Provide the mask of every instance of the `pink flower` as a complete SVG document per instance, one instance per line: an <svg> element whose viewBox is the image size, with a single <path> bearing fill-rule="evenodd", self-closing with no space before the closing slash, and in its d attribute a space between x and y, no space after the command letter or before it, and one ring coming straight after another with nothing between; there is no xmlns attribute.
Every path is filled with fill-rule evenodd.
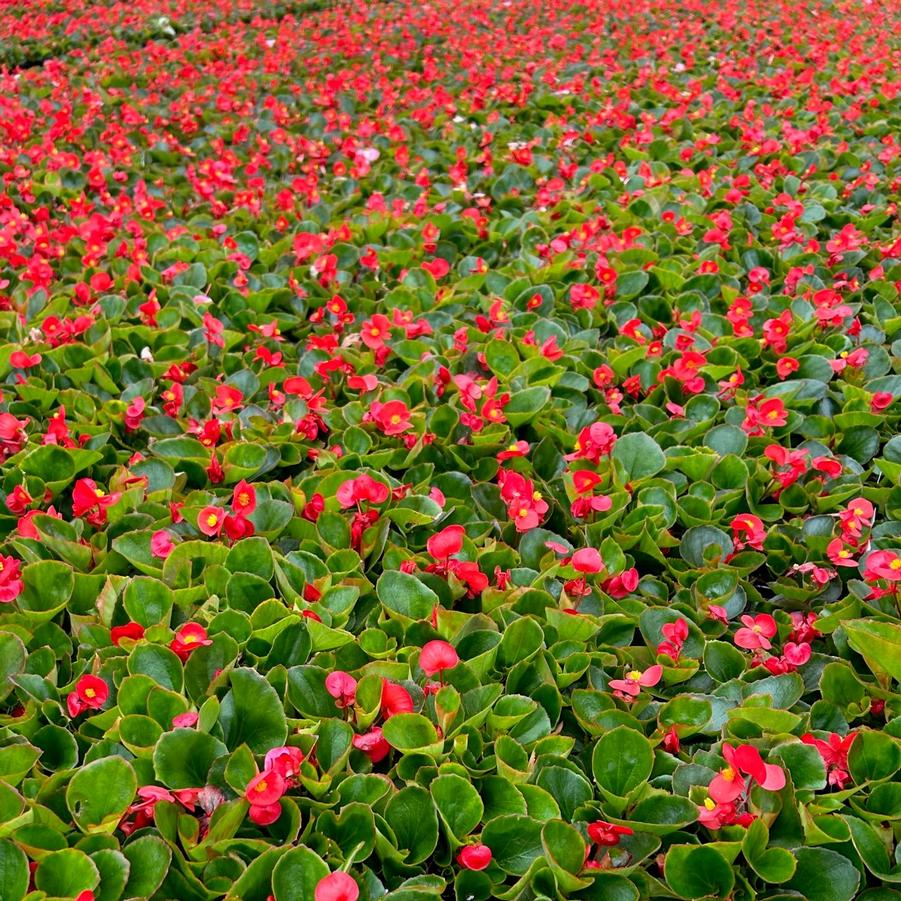
<svg viewBox="0 0 901 901"><path fill-rule="evenodd" d="M658 664L650 667L643 672L636 670L628 671L623 680L610 680L609 687L614 690L615 695L630 700L638 696L642 687L652 687L660 681L664 668Z"/></svg>
<svg viewBox="0 0 901 901"><path fill-rule="evenodd" d="M172 726L175 728L192 728L197 724L199 717L198 713L194 711L187 711L172 718Z"/></svg>
<svg viewBox="0 0 901 901"><path fill-rule="evenodd" d="M829 559L835 566L853 567L857 567L857 562L854 558L852 550L844 544L841 538L834 538L828 545L826 551Z"/></svg>
<svg viewBox="0 0 901 901"><path fill-rule="evenodd" d="M578 550L572 555L571 564L576 571L584 573L597 573L604 569L604 564L600 554L596 549L588 547Z"/></svg>
<svg viewBox="0 0 901 901"><path fill-rule="evenodd" d="M304 754L300 748L292 746L281 746L269 750L266 754L263 768L280 776L288 783L299 774L301 765L304 759Z"/></svg>
<svg viewBox="0 0 901 901"><path fill-rule="evenodd" d="M872 553L866 559L864 574L864 579L868 582L884 579L891 582L901 581L901 557L894 551L879 550Z"/></svg>
<svg viewBox="0 0 901 901"><path fill-rule="evenodd" d="M154 532L151 538L151 552L153 556L162 559L166 559L175 547L173 540L169 532L163 528Z"/></svg>
<svg viewBox="0 0 901 901"><path fill-rule="evenodd" d="M355 701L355 694L357 686L356 680L346 672L340 671L333 671L326 677L325 684L326 689L331 696L336 699L336 705L340 708L345 708L353 705Z"/></svg>
<svg viewBox="0 0 901 901"><path fill-rule="evenodd" d="M431 676L449 669L453 669L459 662L458 654L452 645L445 641L439 640L431 640L422 649L419 660L420 667L427 676Z"/></svg>
<svg viewBox="0 0 901 901"><path fill-rule="evenodd" d="M223 509L212 506L207 506L201 510L198 515L197 524L199 530L205 535L211 537L218 536L222 530L226 514Z"/></svg>
<svg viewBox="0 0 901 901"><path fill-rule="evenodd" d="M740 619L744 626L737 631L734 638L735 644L739 647L750 650L759 649L769 650L772 646L769 639L776 635L777 626L774 618L768 614L760 614L755 617L744 615Z"/></svg>
<svg viewBox="0 0 901 901"><path fill-rule="evenodd" d="M11 603L23 592L24 584L20 572L20 561L10 556L0 556L0 603Z"/></svg>
<svg viewBox="0 0 901 901"><path fill-rule="evenodd" d="M359 889L354 879L346 873L338 871L324 877L317 883L314 893L314 901L356 901L359 897Z"/></svg>
<svg viewBox="0 0 901 901"><path fill-rule="evenodd" d="M341 507L346 508L365 501L372 504L380 504L387 500L390 492L388 486L365 474L344 482L337 490L336 497Z"/></svg>
<svg viewBox="0 0 901 901"><path fill-rule="evenodd" d="M756 748L750 745L742 745L736 748L724 743L721 751L728 765L716 775L708 787L708 793L715 802L723 804L735 801L745 792L746 786L741 774L745 774L749 776L766 790L777 791L784 787L786 781L784 771L778 766L765 763Z"/></svg>
<svg viewBox="0 0 901 901"><path fill-rule="evenodd" d="M803 743L813 745L817 749L827 768L828 783L842 790L849 776L848 767L848 754L857 734L853 732L844 737L837 733L831 733L826 741L818 738L808 732L800 738Z"/></svg>

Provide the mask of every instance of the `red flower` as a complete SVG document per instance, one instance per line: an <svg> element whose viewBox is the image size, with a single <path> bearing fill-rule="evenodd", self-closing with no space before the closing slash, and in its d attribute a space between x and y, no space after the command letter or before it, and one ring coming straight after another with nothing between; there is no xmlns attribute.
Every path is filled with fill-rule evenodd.
<svg viewBox="0 0 901 901"><path fill-rule="evenodd" d="M206 629L197 623L189 622L180 627L176 632L175 636L169 646L172 651L177 654L182 661L186 661L190 654L198 647L212 645L212 640L208 639Z"/></svg>
<svg viewBox="0 0 901 901"><path fill-rule="evenodd" d="M361 338L364 344L371 349L376 350L384 346L386 338L390 338L391 334L391 322L386 315L376 313L368 320L363 323L360 332Z"/></svg>
<svg viewBox="0 0 901 901"><path fill-rule="evenodd" d="M130 622L125 625L111 628L110 633L111 640L114 645L119 646L122 639L126 638L134 641L138 641L144 637L145 630L143 626L135 622Z"/></svg>
<svg viewBox="0 0 901 901"><path fill-rule="evenodd" d="M634 831L628 827L613 824L599 820L588 825L587 830L589 838L591 841L601 846L610 847L616 846L620 843L622 836L634 835Z"/></svg>
<svg viewBox="0 0 901 901"><path fill-rule="evenodd" d="M727 766L716 775L708 787L708 793L715 802L722 804L734 801L744 794L746 787L740 774L746 774L768 791L779 791L786 783L784 771L778 766L765 763L756 748L750 745L742 745L736 748L724 743L722 750Z"/></svg>
<svg viewBox="0 0 901 901"><path fill-rule="evenodd" d="M256 506L256 492L253 486L252 486L243 479L234 487L231 505L234 512L243 516L248 516L253 513Z"/></svg>
<svg viewBox="0 0 901 901"><path fill-rule="evenodd" d="M359 889L354 879L346 873L338 871L325 876L317 883L314 893L314 901L356 901L359 897Z"/></svg>
<svg viewBox="0 0 901 901"><path fill-rule="evenodd" d="M461 849L456 858L458 863L463 869L479 871L484 869L491 863L492 857L491 849L485 845L480 843L465 846Z"/></svg>
<svg viewBox="0 0 901 901"><path fill-rule="evenodd" d="M385 719L400 713L409 713L413 711L413 699L407 690L402 685L383 679L381 698L381 715Z"/></svg>
<svg viewBox="0 0 901 901"><path fill-rule="evenodd" d="M599 463L601 458L610 454L616 441L616 436L611 426L603 422L597 422L591 426L582 429L577 439L574 452L564 457L567 461L585 459L595 464Z"/></svg>
<svg viewBox="0 0 901 901"><path fill-rule="evenodd" d="M436 258L431 261L425 261L421 264L421 268L425 270L431 274L436 281L447 275L450 270L450 266L448 262L441 258Z"/></svg>
<svg viewBox="0 0 901 901"><path fill-rule="evenodd" d="M424 645L420 654L419 663L420 667L427 676L431 676L449 669L453 669L459 662L458 654L452 645L445 641L439 640L432 640Z"/></svg>
<svg viewBox="0 0 901 901"><path fill-rule="evenodd" d="M759 550L763 550L763 543L767 533L760 518L751 514L742 514L733 518L731 525L736 551L746 546Z"/></svg>
<svg viewBox="0 0 901 901"><path fill-rule="evenodd" d="M462 548L465 531L464 527L460 525L450 525L428 539L427 544L428 553L436 560L444 560L459 552Z"/></svg>
<svg viewBox="0 0 901 901"><path fill-rule="evenodd" d="M25 419L19 420L10 413L0 413L0 462L17 453L24 447L27 437L24 429L29 420Z"/></svg>
<svg viewBox="0 0 901 901"><path fill-rule="evenodd" d="M253 806L262 806L267 807L277 802L285 793L287 786L284 778L276 772L265 770L252 778L245 788L245 798Z"/></svg>
<svg viewBox="0 0 901 901"><path fill-rule="evenodd" d="M16 515L22 514L33 501L33 499L25 488L21 485L16 485L6 498L5 503L10 512Z"/></svg>
<svg viewBox="0 0 901 901"><path fill-rule="evenodd" d="M90 709L101 709L109 696L109 688L104 680L94 675L86 674L79 678L73 691L67 695L67 708L70 716L74 718L84 711Z"/></svg>
<svg viewBox="0 0 901 901"><path fill-rule="evenodd" d="M390 753L391 747L383 736L382 731L380 727L374 727L367 733L354 736L352 742L353 746L368 756L373 764L378 763Z"/></svg>
<svg viewBox="0 0 901 901"><path fill-rule="evenodd" d="M96 482L87 478L82 478L77 481L73 489L72 497L73 507L73 515L77 517L87 516L88 521L93 525L100 526L106 521L106 509L118 501L121 495L117 493L108 494L97 486Z"/></svg>

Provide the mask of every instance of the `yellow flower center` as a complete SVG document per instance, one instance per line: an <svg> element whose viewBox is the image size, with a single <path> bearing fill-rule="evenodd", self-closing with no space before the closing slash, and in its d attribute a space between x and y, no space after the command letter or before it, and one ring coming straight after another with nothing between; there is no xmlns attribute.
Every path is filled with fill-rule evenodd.
<svg viewBox="0 0 901 901"><path fill-rule="evenodd" d="M721 771L721 774L725 780L732 782L736 777L736 773L731 767L727 767Z"/></svg>
<svg viewBox="0 0 901 901"><path fill-rule="evenodd" d="M212 527L216 525L218 521L218 517L217 514L209 514L206 519L207 524Z"/></svg>
<svg viewBox="0 0 901 901"><path fill-rule="evenodd" d="M250 497L246 492L242 492L238 497L238 501L240 506L248 506L250 502Z"/></svg>
<svg viewBox="0 0 901 901"><path fill-rule="evenodd" d="M94 689L88 688L86 688L84 693L86 697L91 699L95 697L96 693Z"/></svg>
<svg viewBox="0 0 901 901"><path fill-rule="evenodd" d="M401 421L401 417L396 414L390 417L390 424L395 425L399 424Z"/></svg>
<svg viewBox="0 0 901 901"><path fill-rule="evenodd" d="M266 791L267 787L267 783L264 779L255 785L255 791L259 793Z"/></svg>
<svg viewBox="0 0 901 901"><path fill-rule="evenodd" d="M711 811L716 808L716 804L710 797L704 800L704 805L706 809Z"/></svg>
<svg viewBox="0 0 901 901"><path fill-rule="evenodd" d="M889 569L896 570L901 569L901 558L893 559L889 565Z"/></svg>
<svg viewBox="0 0 901 901"><path fill-rule="evenodd" d="M640 671L634 670L627 673L626 678L633 681L639 681L642 675Z"/></svg>
<svg viewBox="0 0 901 901"><path fill-rule="evenodd" d="M101 498L105 496L105 492L102 490L98 488L99 489L95 489L95 493L96 497Z"/></svg>

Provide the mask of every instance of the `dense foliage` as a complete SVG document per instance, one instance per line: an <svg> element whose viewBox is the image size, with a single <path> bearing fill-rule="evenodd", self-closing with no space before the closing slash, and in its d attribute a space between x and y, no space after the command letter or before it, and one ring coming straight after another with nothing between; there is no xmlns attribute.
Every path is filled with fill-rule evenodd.
<svg viewBox="0 0 901 901"><path fill-rule="evenodd" d="M1 17L0 109L0 673L0 901L49 898L265 901L722 898L898 899L901 868L901 366L901 8L895 0L737 2L733 0L391 0L379 3L6 0Z"/></svg>

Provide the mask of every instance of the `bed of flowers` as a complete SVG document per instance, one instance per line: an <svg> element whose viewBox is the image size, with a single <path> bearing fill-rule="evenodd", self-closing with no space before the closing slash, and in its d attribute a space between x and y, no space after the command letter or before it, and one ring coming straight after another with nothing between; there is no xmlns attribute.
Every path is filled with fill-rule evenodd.
<svg viewBox="0 0 901 901"><path fill-rule="evenodd" d="M298 901L735 898L893 901L901 891L901 225L901 8L896 1L504 0L252 3L35 1L0 5L3 60L0 92L0 900Z"/></svg>

